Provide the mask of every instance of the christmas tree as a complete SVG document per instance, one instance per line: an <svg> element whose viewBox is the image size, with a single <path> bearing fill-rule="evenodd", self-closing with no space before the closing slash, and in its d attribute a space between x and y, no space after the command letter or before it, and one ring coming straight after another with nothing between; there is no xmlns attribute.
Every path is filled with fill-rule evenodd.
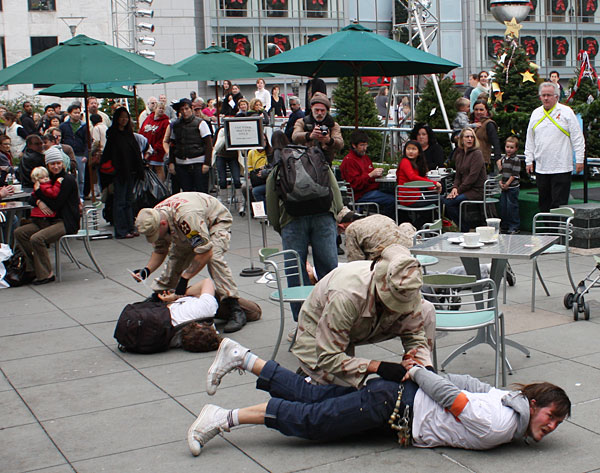
<svg viewBox="0 0 600 473"><path fill-rule="evenodd" d="M536 65L531 63L526 51L512 36L508 36L496 51L497 61L493 70L494 76L492 83L490 100L493 110L493 118L499 128L499 136L502 144L509 135L516 135L519 139L523 150L530 116L533 110L541 105L538 96L538 84L540 80Z"/></svg>
<svg viewBox="0 0 600 473"><path fill-rule="evenodd" d="M445 129L446 127L432 80L427 80L419 101L416 107L416 119L418 123L427 123L432 129ZM456 116L455 101L462 95L456 87L455 81L450 77L446 77L438 82L440 91L447 115L450 125ZM447 134L438 133L436 136L437 141L444 149L446 156L449 156L451 149L450 140Z"/></svg>
<svg viewBox="0 0 600 473"><path fill-rule="evenodd" d="M344 77L339 79L338 85L333 92L333 97L336 109L335 120L341 125L355 126L355 112L354 77ZM378 116L377 111L373 97L368 94L368 89L360 84L360 78L357 78L358 84L358 126L381 127L381 122ZM367 131L369 138L369 148L368 153L373 161L379 161L380 157L382 141L382 133L374 131ZM353 130L342 130L345 145L339 156L340 160L347 154L350 147L350 135Z"/></svg>

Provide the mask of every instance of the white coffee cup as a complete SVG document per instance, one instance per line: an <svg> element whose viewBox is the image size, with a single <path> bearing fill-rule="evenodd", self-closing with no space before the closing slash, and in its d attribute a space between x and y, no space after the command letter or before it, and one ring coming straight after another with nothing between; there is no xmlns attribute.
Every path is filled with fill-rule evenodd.
<svg viewBox="0 0 600 473"><path fill-rule="evenodd" d="M476 232L479 233L482 241L489 241L493 239L495 235L495 228L491 226L479 226L481 227L476 227Z"/></svg>
<svg viewBox="0 0 600 473"><path fill-rule="evenodd" d="M14 191L15 193L19 193L22 192L22 185L20 184L13 184Z"/></svg>
<svg viewBox="0 0 600 473"><path fill-rule="evenodd" d="M463 235L463 239L466 247L467 246L477 246L479 243L480 238L480 234L478 233L465 233Z"/></svg>

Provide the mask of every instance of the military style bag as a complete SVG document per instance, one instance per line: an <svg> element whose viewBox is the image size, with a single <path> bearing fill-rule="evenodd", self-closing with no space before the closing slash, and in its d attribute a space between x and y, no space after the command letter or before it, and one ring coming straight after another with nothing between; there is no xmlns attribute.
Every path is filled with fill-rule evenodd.
<svg viewBox="0 0 600 473"><path fill-rule="evenodd" d="M326 212L330 209L333 198L330 182L328 163L321 149L317 147L294 146L290 145L281 151L281 159L275 165L275 186L277 194L284 204L286 211L294 217L318 214Z"/></svg>
<svg viewBox="0 0 600 473"><path fill-rule="evenodd" d="M164 302L143 301L127 305L123 310L118 320L113 337L119 342L118 350L143 354L159 353L168 349L172 338L179 331L172 326L170 310Z"/></svg>

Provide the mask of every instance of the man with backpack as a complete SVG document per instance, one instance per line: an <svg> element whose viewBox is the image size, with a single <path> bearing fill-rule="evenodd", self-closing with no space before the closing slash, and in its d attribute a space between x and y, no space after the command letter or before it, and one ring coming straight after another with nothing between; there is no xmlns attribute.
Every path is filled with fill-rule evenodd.
<svg viewBox="0 0 600 473"><path fill-rule="evenodd" d="M322 150L330 164L332 163L336 153L342 149L344 144L340 126L329 113L331 104L326 95L320 92L316 92L312 97L310 102L311 108L311 114L295 122L292 140L295 144L309 146L317 146Z"/></svg>
<svg viewBox="0 0 600 473"><path fill-rule="evenodd" d="M303 279L309 281L305 268L309 246L311 246L315 269L319 277L323 277L336 267L338 263L336 242L337 230L335 218L343 206L342 197L335 177L321 149L316 146L309 148L289 146L281 150L281 157L268 177L266 185L267 215L270 223L281 236L284 250L292 249L298 253L302 261ZM291 303L294 320L296 320L300 309L301 303ZM291 287L299 285L299 278L295 276L288 276L288 283Z"/></svg>
<svg viewBox="0 0 600 473"><path fill-rule="evenodd" d="M152 272L159 268L168 256L167 264L161 276L153 282L152 288L155 292L152 298L157 299L157 293L174 288L177 295L185 294L188 282L206 266L216 286L216 292L223 306L228 309L229 319L224 328L225 333L239 331L246 323L246 316L239 304L239 293L230 269L224 259L224 253L229 249L230 233L233 218L229 211L215 198L207 194L196 192L182 192L162 201L153 208L141 209L136 219L137 228L153 246L153 252L146 266L135 271L133 276L138 282L147 279Z"/></svg>

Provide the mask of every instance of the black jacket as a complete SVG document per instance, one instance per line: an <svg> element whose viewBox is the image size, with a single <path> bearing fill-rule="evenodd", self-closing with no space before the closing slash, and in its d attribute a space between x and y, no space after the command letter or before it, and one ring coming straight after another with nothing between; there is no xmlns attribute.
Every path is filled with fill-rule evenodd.
<svg viewBox="0 0 600 473"><path fill-rule="evenodd" d="M36 124L32 116L24 112L21 116L20 121L21 119L21 124L27 136L31 135L32 134L38 134Z"/></svg>
<svg viewBox="0 0 600 473"><path fill-rule="evenodd" d="M24 188L33 188L33 183L31 179L31 173L34 168L41 166L45 166L45 158L44 154L38 152L30 149L25 147L19 168L19 180Z"/></svg>
<svg viewBox="0 0 600 473"><path fill-rule="evenodd" d="M52 199L45 196L40 189L36 190L30 201L32 205L35 205L35 201L40 200L57 213L57 217L63 220L67 234L76 234L80 227L80 215L79 206L80 202L77 181L72 175L67 174L64 170L59 174L51 177L52 183L60 177L64 178L61 187L60 192L56 199Z"/></svg>

